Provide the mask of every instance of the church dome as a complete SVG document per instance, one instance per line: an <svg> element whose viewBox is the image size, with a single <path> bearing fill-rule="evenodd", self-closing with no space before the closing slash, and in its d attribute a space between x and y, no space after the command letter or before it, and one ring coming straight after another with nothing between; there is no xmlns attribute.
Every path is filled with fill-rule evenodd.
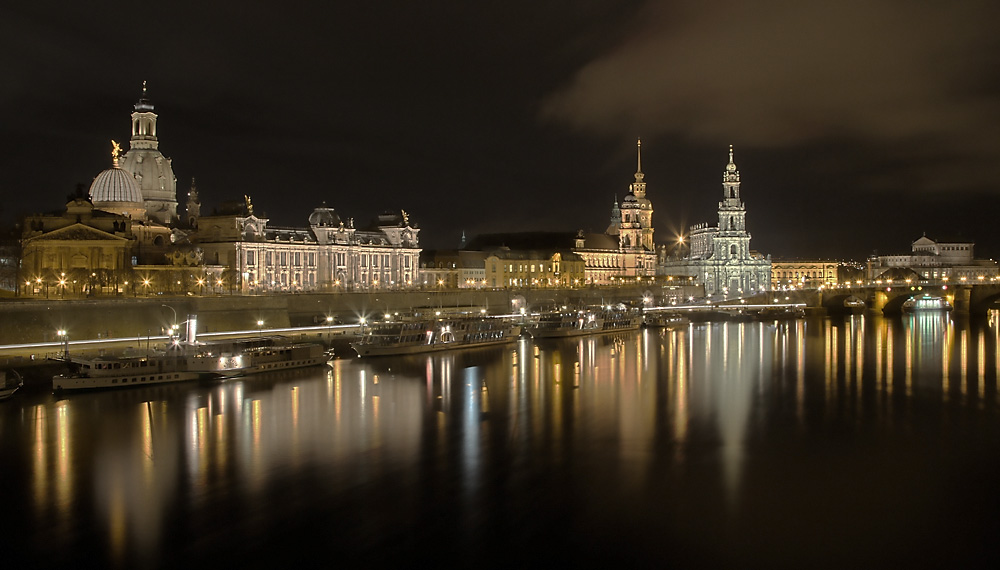
<svg viewBox="0 0 1000 570"><path fill-rule="evenodd" d="M334 209L326 207L317 207L309 216L308 221L310 226L339 226L341 222L339 216Z"/></svg>
<svg viewBox="0 0 1000 570"><path fill-rule="evenodd" d="M132 175L116 165L98 174L91 185L89 193L92 203L118 203L122 202L133 203L143 203L143 198L138 183Z"/></svg>

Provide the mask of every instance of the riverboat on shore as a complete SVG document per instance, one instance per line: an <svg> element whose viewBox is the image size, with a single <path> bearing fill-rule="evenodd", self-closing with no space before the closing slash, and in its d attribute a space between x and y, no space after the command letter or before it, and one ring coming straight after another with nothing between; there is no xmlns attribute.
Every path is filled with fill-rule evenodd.
<svg viewBox="0 0 1000 570"><path fill-rule="evenodd" d="M522 326L510 317L492 316L460 316L406 317L401 319L375 323L365 329L359 341L350 344L359 356L366 357L413 354L447 350L488 346L514 342L521 334Z"/></svg>
<svg viewBox="0 0 1000 570"><path fill-rule="evenodd" d="M593 334L603 332L604 328L604 317L601 312L585 309L562 308L540 313L537 318L528 325L527 332L534 338L559 338Z"/></svg>

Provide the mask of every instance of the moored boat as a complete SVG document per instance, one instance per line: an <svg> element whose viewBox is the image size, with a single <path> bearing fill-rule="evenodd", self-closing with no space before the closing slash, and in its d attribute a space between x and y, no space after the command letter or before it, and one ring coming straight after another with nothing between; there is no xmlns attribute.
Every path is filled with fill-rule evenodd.
<svg viewBox="0 0 1000 570"><path fill-rule="evenodd" d="M925 294L918 297L914 297L907 300L903 303L902 308L903 312L944 312L949 311L953 308L946 298L938 296L934 296Z"/></svg>
<svg viewBox="0 0 1000 570"><path fill-rule="evenodd" d="M610 332L636 330L643 324L643 316L641 310L637 308L628 308L623 305L606 307L600 310L599 314L602 321L602 332Z"/></svg>
<svg viewBox="0 0 1000 570"><path fill-rule="evenodd" d="M255 339L244 339L231 342L228 352L235 355L237 366L221 375L227 377L240 376L269 371L309 367L328 363L330 356L323 345L310 342L292 342L283 337L259 337Z"/></svg>
<svg viewBox="0 0 1000 570"><path fill-rule="evenodd" d="M543 312L527 326L527 332L534 338L556 338L578 336L603 332L604 319L600 313L589 309L562 308Z"/></svg>
<svg viewBox="0 0 1000 570"><path fill-rule="evenodd" d="M221 374L234 368L232 363L214 356L199 353L191 354L181 350L163 352L140 356L103 356L91 357L73 356L65 359L70 372L53 376L52 384L54 392L115 388L190 381Z"/></svg>
<svg viewBox="0 0 1000 570"><path fill-rule="evenodd" d="M23 386L23 380L19 373L15 370L12 369L8 371L4 370L0 370L0 401L1 401L11 398L15 392Z"/></svg>
<svg viewBox="0 0 1000 570"><path fill-rule="evenodd" d="M365 329L359 341L350 344L359 356L366 357L413 354L503 344L515 341L521 335L522 326L510 317L496 316L459 316L411 317L375 323Z"/></svg>
<svg viewBox="0 0 1000 570"><path fill-rule="evenodd" d="M790 306L780 306L776 307L766 307L757 312L756 316L758 320L764 321L787 320L793 320L805 317L805 311L802 307Z"/></svg>
<svg viewBox="0 0 1000 570"><path fill-rule="evenodd" d="M663 328L674 329L686 327L691 322L689 318L678 312L668 311L653 311L644 314L644 326L652 328Z"/></svg>

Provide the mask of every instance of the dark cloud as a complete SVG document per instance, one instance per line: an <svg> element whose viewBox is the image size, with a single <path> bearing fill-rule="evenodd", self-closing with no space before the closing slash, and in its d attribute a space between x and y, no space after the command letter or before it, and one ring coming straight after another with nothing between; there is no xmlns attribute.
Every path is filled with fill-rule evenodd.
<svg viewBox="0 0 1000 570"><path fill-rule="evenodd" d="M168 7L153 3L50 2L16 3L0 7L0 69L0 195L0 218L61 207L64 196L108 166L110 139L128 140L128 116L144 79L158 111L161 150L172 159L181 197L195 176L206 208L247 194L278 225L298 225L322 201L361 222L387 208L404 208L421 226L427 247L453 247L462 234L524 230L604 230L613 199L626 191L634 170L635 138L641 137L658 242L715 217L728 143L736 145L754 248L776 255L858 257L877 249L903 249L923 231L953 236L961 230L1000 253L990 214L998 207L992 169L998 158L998 35L990 28L998 11L986 2L651 2L642 0L362 2L295 2L240 5L176 1Z"/></svg>
<svg viewBox="0 0 1000 570"><path fill-rule="evenodd" d="M845 167L858 169L858 183L877 189L898 186L900 173L888 167L894 163L908 170L907 178L919 188L943 190L994 188L993 170L986 166L1000 158L998 88L998 36L994 26L998 12L995 2L917 2L882 0L744 2L736 0L719 2L651 3L636 17L635 32L611 50L583 66L566 86L547 99L541 115L591 133L630 134L640 129L649 135L667 135L695 142L734 142L739 145L775 149L837 141L853 143L875 151L882 165L851 163Z"/></svg>

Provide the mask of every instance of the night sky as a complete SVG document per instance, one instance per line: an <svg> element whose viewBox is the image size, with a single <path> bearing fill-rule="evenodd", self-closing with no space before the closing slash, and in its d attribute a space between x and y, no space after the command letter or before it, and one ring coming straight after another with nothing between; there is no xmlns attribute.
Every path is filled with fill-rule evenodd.
<svg viewBox="0 0 1000 570"><path fill-rule="evenodd" d="M249 195L275 226L304 226L310 210L324 201L362 226L383 210L405 209L420 226L425 248L457 247L460 235L519 230L604 231L613 199L623 197L635 171L635 140L640 137L657 242L666 244L691 223L714 221L729 144L734 145L753 248L776 257L863 259L872 253L903 253L923 232L932 238L975 240L977 257L1000 258L1000 234L994 227L1000 204L1000 36L994 29L1000 7L995 1L925 2L878 0L823 2L652 2L621 0L505 2L286 2L252 3L118 2L6 3L0 10L0 142L0 184L5 224L26 213L61 209L66 195L110 165L110 140L128 141L131 111L145 79L157 113L160 149L172 159L182 205L192 177L196 176L205 214L222 202Z"/></svg>

